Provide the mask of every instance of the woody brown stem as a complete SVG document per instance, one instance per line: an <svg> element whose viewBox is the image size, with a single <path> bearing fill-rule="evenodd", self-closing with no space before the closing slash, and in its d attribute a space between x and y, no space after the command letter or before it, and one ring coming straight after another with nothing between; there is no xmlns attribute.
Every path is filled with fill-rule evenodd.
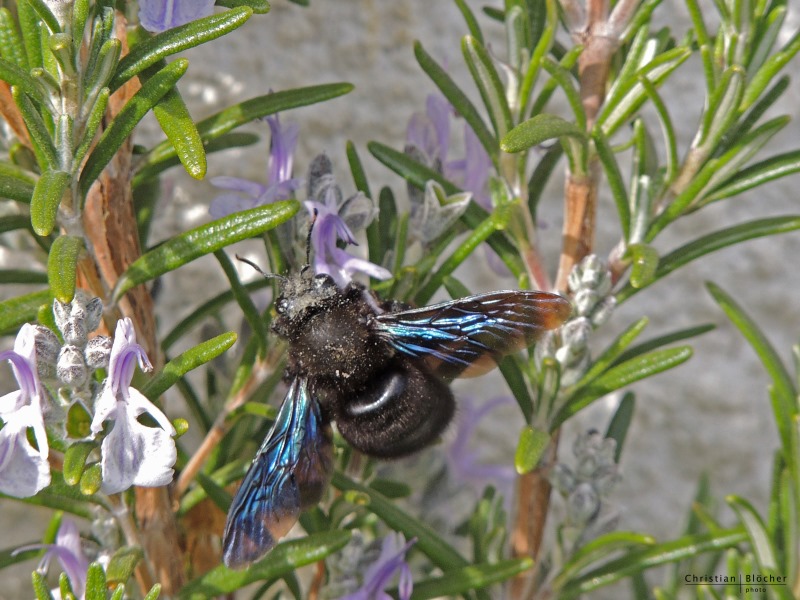
<svg viewBox="0 0 800 600"><path fill-rule="evenodd" d="M612 57L619 46L620 38L641 0L619 0L609 16L609 0L587 0L585 10L574 0L561 0L574 40L584 46L578 65L581 100L586 119L586 133L591 133L604 102ZM554 288L563 294L568 291L568 277L574 266L594 250L598 190L601 172L597 156L591 150L584 166L585 172L568 172L565 184L565 216L562 237L562 249ZM515 556L533 557L538 564L549 506L551 488L545 472L556 461L559 435L555 432L540 467L519 478L517 489L517 507L512 535L512 550ZM513 598L531 598L536 592L530 577L515 579L511 589Z"/></svg>
<svg viewBox="0 0 800 600"><path fill-rule="evenodd" d="M132 170L132 143L129 139L115 155L111 162L88 192L82 214L82 230L91 259L80 263L78 284L100 297L107 297L122 273L141 255L130 181ZM167 597L173 595L182 587L185 580L183 554L167 488L135 488L135 512L138 523L138 537L145 555L136 572L136 579L145 594L151 586L155 575ZM157 342L152 298L144 286L138 286L130 291L106 317L108 325L120 316L116 310L134 321L138 339L157 369L164 362ZM131 80L114 93L110 99L105 119L108 123L139 89L137 80ZM116 35L123 43L123 53L127 53L126 38L126 20L120 12L116 14Z"/></svg>

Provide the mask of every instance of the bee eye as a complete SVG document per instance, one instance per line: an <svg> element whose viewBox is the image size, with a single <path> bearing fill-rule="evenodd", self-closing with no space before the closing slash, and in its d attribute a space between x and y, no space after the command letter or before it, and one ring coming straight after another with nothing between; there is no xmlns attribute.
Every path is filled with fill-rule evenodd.
<svg viewBox="0 0 800 600"><path fill-rule="evenodd" d="M288 307L288 300L284 298L280 298L276 304L276 309L277 313L281 314L285 313Z"/></svg>

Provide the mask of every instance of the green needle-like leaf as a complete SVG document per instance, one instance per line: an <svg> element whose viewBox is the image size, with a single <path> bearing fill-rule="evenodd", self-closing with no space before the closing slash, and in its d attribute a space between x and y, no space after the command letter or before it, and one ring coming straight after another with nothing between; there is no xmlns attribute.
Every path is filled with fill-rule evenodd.
<svg viewBox="0 0 800 600"><path fill-rule="evenodd" d="M415 583L411 598L413 600L426 600L435 598L450 597L462 595L470 590L478 590L509 579L532 568L533 560L529 558L521 558L519 559L509 559L490 564L477 564L451 570L436 578Z"/></svg>
<svg viewBox="0 0 800 600"><path fill-rule="evenodd" d="M779 566L773 544L761 518L751 504L738 496L731 495L726 498L727 503L732 507L748 534L757 562L761 568L777 570Z"/></svg>
<svg viewBox="0 0 800 600"><path fill-rule="evenodd" d="M415 57L420 65L459 114L465 119L476 135L493 161L497 160L497 140L486 125L481 116L473 104L443 68L427 53L419 42L415 42L414 47Z"/></svg>
<svg viewBox="0 0 800 600"><path fill-rule="evenodd" d="M299 209L299 202L292 200L275 203L240 212L214 221L176 236L138 258L119 279L114 295L116 300L133 287L162 275L198 258L234 243L260 234L281 224L293 216Z"/></svg>
<svg viewBox="0 0 800 600"><path fill-rule="evenodd" d="M548 432L544 431L528 426L521 432L516 449L514 462L517 473L521 474L525 474L534 470L538 464L540 459L548 445L551 438Z"/></svg>
<svg viewBox="0 0 800 600"><path fill-rule="evenodd" d="M82 238L75 236L68 236L64 235L57 238L51 246L48 258L48 279L53 297L63 303L72 302L75 292L77 265L80 255L84 248L84 243Z"/></svg>
<svg viewBox="0 0 800 600"><path fill-rule="evenodd" d="M28 171L16 165L6 162L0 162L0 197L19 201L29 203L31 199L37 179L37 177Z"/></svg>
<svg viewBox="0 0 800 600"><path fill-rule="evenodd" d="M110 559L106 569L107 585L113 585L124 584L132 576L137 565L143 557L143 551L138 547L124 546L114 552Z"/></svg>
<svg viewBox="0 0 800 600"><path fill-rule="evenodd" d="M642 317L624 330L593 362L591 366L578 382L575 385L575 389L573 393L578 393L580 389L588 385L608 369L616 360L641 334L647 326L649 321L647 317Z"/></svg>
<svg viewBox="0 0 800 600"><path fill-rule="evenodd" d="M631 218L631 206L629 198L616 157L607 138L600 127L595 127L592 135L597 153L607 178L609 187L615 202L622 229L624 240L630 240Z"/></svg>
<svg viewBox="0 0 800 600"><path fill-rule="evenodd" d="M513 128L500 142L501 149L506 152L519 152L525 150L549 140L568 136L576 138L584 144L587 140L587 134L574 124L569 122L558 116L544 113L537 115Z"/></svg>
<svg viewBox="0 0 800 600"><path fill-rule="evenodd" d="M657 541L649 535L623 531L618 531L605 534L588 542L574 553L563 567L555 579L553 586L555 590L559 589L582 571L596 562L604 562L612 553L624 550L633 550L653 547Z"/></svg>
<svg viewBox="0 0 800 600"><path fill-rule="evenodd" d="M377 142L369 142L367 146L375 158L417 187L424 189L427 181L432 179L441 185L448 196L462 192L462 190L446 179L438 172L423 165L404 153ZM504 234L496 231L487 240L492 249L498 254L512 273L518 277L524 270L521 264L517 250ZM474 229L487 219L488 213L476 203L470 203L467 210L462 217L462 221L470 228Z"/></svg>
<svg viewBox="0 0 800 600"><path fill-rule="evenodd" d="M625 387L635 382L678 366L690 358L693 352L690 346L680 346L675 348L654 351L634 358L609 369L588 385L579 389L566 403L550 425L553 431L567 419L599 398L611 392Z"/></svg>
<svg viewBox="0 0 800 600"><path fill-rule="evenodd" d="M209 362L230 348L237 341L237 335L232 332L227 332L209 340L197 345L181 354L167 363L162 370L141 388L141 392L151 400L155 400L187 373L200 366Z"/></svg>
<svg viewBox="0 0 800 600"><path fill-rule="evenodd" d="M173 329L163 337L161 344L162 348L165 352L195 325L202 321L210 315L217 313L227 303L235 299L235 296L232 290L228 290L210 299L187 315L182 321L175 325ZM268 279L259 279L242 286L250 293L257 290L272 284Z"/></svg>
<svg viewBox="0 0 800 600"><path fill-rule="evenodd" d="M659 262L659 258L657 250L648 244L641 243L639 244L631 244L626 250L623 259L631 262L630 284L635 288L641 288L645 287L653 282Z"/></svg>
<svg viewBox="0 0 800 600"><path fill-rule="evenodd" d="M715 284L708 282L707 287L715 300L753 348L770 376L777 396L777 404L774 408L775 412L774 416L784 449L791 447L791 429L794 425L794 420L798 413L797 390L792 378L775 349L758 326L733 299L732 297Z"/></svg>
<svg viewBox="0 0 800 600"><path fill-rule="evenodd" d="M24 215L20 214L12 214L0 217L0 233L4 233L10 231L25 229L31 230L30 219Z"/></svg>
<svg viewBox="0 0 800 600"><path fill-rule="evenodd" d="M498 138L502 138L513 126L512 116L506 97L504 88L496 69L488 52L477 39L471 36L464 36L462 43L462 51L470 71L479 90L484 103L488 111Z"/></svg>
<svg viewBox="0 0 800 600"><path fill-rule="evenodd" d="M177 88L173 86L153 108L153 112L178 157L189 175L196 179L203 179L206 173L207 165L206 156L203 141L191 116ZM156 72L156 67L151 67L143 72L140 76L145 83Z"/></svg>
<svg viewBox="0 0 800 600"><path fill-rule="evenodd" d="M350 83L333 83L276 92L254 98L227 108L220 112L197 123L197 129L204 143L220 137L237 127L272 114L329 100L348 93L354 88ZM149 171L158 167L161 163L175 158L176 152L171 142L167 140L153 148L148 154L139 171Z"/></svg>
<svg viewBox="0 0 800 600"><path fill-rule="evenodd" d="M48 283L47 274L40 271L35 271L20 269L0 269L0 284L38 284L45 285Z"/></svg>
<svg viewBox="0 0 800 600"><path fill-rule="evenodd" d="M72 179L69 173L56 170L48 170L40 177L35 186L31 200L31 220L34 231L41 236L48 236L55 228L59 206L63 197Z"/></svg>
<svg viewBox="0 0 800 600"><path fill-rule="evenodd" d="M217 38L243 25L253 15L253 9L245 6L190 22L158 34L134 47L119 63L116 72L109 85L112 93L132 77L167 57Z"/></svg>
<svg viewBox="0 0 800 600"><path fill-rule="evenodd" d="M781 178L795 173L800 172L800 149L786 153L773 156L763 161L751 165L734 173L731 177L719 184L719 186L708 194L703 203L708 203L734 196L773 180Z"/></svg>
<svg viewBox="0 0 800 600"><path fill-rule="evenodd" d="M350 539L350 531L338 530L314 534L304 538L280 543L262 560L241 571L235 571L221 565L187 584L177 596L183 600L204 600L208 598L229 594L253 582L277 579L294 571L300 567L320 561L345 546Z"/></svg>
<svg viewBox="0 0 800 600"><path fill-rule="evenodd" d="M709 534L684 536L675 540L642 549L634 549L591 570L582 572L579 576L570 578L560 591L558 598L565 600L571 600L591 591L610 584L623 578L660 565L694 558L706 552L720 551L741 544L747 540L747 535L741 527Z"/></svg>
<svg viewBox="0 0 800 600"><path fill-rule="evenodd" d="M15 332L23 323L35 321L40 305L50 302L51 297L48 289L16 297L0 302L0 334L6 334Z"/></svg>
<svg viewBox="0 0 800 600"><path fill-rule="evenodd" d="M672 344L693 338L713 330L717 327L712 324L705 324L676 331L647 340L630 347L615 359L613 364L620 364L637 356L642 355L666 345Z"/></svg>
<svg viewBox="0 0 800 600"><path fill-rule="evenodd" d="M224 251L220 250L214 253L229 282L235 298L253 332L255 338L258 342L259 346L259 354L263 356L264 352L266 352L269 333L267 324L244 286L241 282L232 261Z"/></svg>
<svg viewBox="0 0 800 600"><path fill-rule="evenodd" d="M744 223L708 234L674 250L661 258L652 280L654 282L666 276L675 270L696 259L715 251L750 239L794 231L800 228L800 216L790 215L762 219ZM629 283L616 294L618 303L623 302L639 291Z"/></svg>
<svg viewBox="0 0 800 600"><path fill-rule="evenodd" d="M28 73L29 68L26 53L20 33L15 20L8 8L0 8L0 55L6 58L6 60L21 68L22 72Z"/></svg>
<svg viewBox="0 0 800 600"><path fill-rule="evenodd" d="M28 3L33 8L40 19L44 22L51 33L59 33L62 31L58 21L46 3L42 0L22 0Z"/></svg>
<svg viewBox="0 0 800 600"><path fill-rule="evenodd" d="M125 141L142 118L157 104L160 99L172 89L188 67L188 61L184 59L178 59L168 65L150 78L119 112L100 138L87 160L80 177L80 184L81 192L85 195L91 185L100 175L102 171Z"/></svg>
<svg viewBox="0 0 800 600"><path fill-rule="evenodd" d="M433 563L445 571L455 568L462 568L468 566L467 561L453 548L446 543L438 533L425 524L414 517L404 512L393 502L381 494L369 487L356 482L335 471L331 482L336 488L342 491L355 491L361 493L370 500L365 507L383 520L392 530L401 531L405 534L406 539L417 538L416 548L426 554Z"/></svg>
<svg viewBox="0 0 800 600"><path fill-rule="evenodd" d="M34 104L28 94L20 87L12 85L12 96L22 116L28 131L31 143L40 171L57 168L58 164L57 152L51 135L38 108Z"/></svg>
<svg viewBox="0 0 800 600"><path fill-rule="evenodd" d="M45 96L43 90L35 79L27 72L16 64L0 57L0 79L8 84L19 88L20 90L41 102L45 102Z"/></svg>
<svg viewBox="0 0 800 600"><path fill-rule="evenodd" d="M265 0L217 0L216 6L221 6L229 8L234 8L242 6L247 6L251 8L255 14L265 14L269 12L270 8L270 4Z"/></svg>
<svg viewBox="0 0 800 600"><path fill-rule="evenodd" d="M85 594L86 600L105 600L107 592L105 572L99 563L93 563L88 566Z"/></svg>
<svg viewBox="0 0 800 600"><path fill-rule="evenodd" d="M602 127L606 136L610 137L637 111L648 97L648 93L642 84L640 79L645 78L656 88L676 69L693 54L691 49L686 47L676 47L664 52L646 63L635 75L621 82L616 86L614 95L607 100L597 121L597 125Z"/></svg>
<svg viewBox="0 0 800 600"><path fill-rule="evenodd" d="M44 576L37 571L33 571L32 575L33 589L36 596L36 600L54 600Z"/></svg>
<svg viewBox="0 0 800 600"><path fill-rule="evenodd" d="M63 473L65 482L69 485L73 486L78 484L84 471L86 461L91 451L98 447L95 442L77 442L70 445L64 454Z"/></svg>
<svg viewBox="0 0 800 600"><path fill-rule="evenodd" d="M623 397L608 426L605 437L610 438L616 441L616 445L614 461L619 462L629 426L632 420L635 406L635 395L631 392L627 392Z"/></svg>

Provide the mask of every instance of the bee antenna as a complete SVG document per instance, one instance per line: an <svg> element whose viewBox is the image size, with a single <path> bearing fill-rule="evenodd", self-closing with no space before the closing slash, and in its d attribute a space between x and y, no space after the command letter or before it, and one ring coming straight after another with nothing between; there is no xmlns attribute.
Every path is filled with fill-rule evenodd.
<svg viewBox="0 0 800 600"><path fill-rule="evenodd" d="M237 254L235 254L235 258L240 261L250 266L258 272L267 279L279 279L283 281L286 277L276 274L272 274L264 272L256 263Z"/></svg>
<svg viewBox="0 0 800 600"><path fill-rule="evenodd" d="M311 249L312 235L316 221L318 217L319 212L317 208L313 208L313 215L310 222L307 236L306 245L306 264L303 270L310 266L310 259Z"/></svg>

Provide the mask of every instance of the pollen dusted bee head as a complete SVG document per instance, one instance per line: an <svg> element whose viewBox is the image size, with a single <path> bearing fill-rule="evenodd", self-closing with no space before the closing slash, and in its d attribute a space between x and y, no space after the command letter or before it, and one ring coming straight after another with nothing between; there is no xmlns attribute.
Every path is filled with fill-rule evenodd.
<svg viewBox="0 0 800 600"><path fill-rule="evenodd" d="M292 336L292 330L296 329L312 312L318 312L333 302L340 293L335 281L329 276L324 274L314 275L310 268L305 268L300 273L281 279L280 293L275 303L275 308L278 315L273 323L273 330L282 337L289 340Z"/></svg>

